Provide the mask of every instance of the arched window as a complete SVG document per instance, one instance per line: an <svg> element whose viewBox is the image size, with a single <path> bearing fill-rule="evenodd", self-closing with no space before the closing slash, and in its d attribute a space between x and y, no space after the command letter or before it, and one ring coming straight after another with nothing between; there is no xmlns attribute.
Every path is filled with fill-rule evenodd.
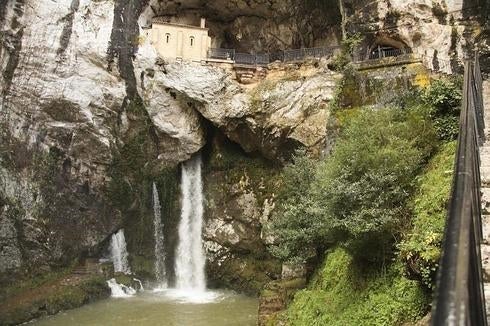
<svg viewBox="0 0 490 326"><path fill-rule="evenodd" d="M172 36L168 33L166 33L166 43L168 44L170 41L170 37Z"/></svg>
<svg viewBox="0 0 490 326"><path fill-rule="evenodd" d="M195 41L195 37L193 36L191 36L190 39L190 45L191 47L194 46Z"/></svg>

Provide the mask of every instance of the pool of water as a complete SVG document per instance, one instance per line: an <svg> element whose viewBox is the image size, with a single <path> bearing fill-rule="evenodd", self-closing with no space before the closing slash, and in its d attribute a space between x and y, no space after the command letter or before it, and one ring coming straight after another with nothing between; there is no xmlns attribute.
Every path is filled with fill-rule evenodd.
<svg viewBox="0 0 490 326"><path fill-rule="evenodd" d="M88 325L93 326L100 325L106 326L115 325L119 326L130 325L194 326L256 326L257 319L258 299L239 295L230 292L216 291L211 291L195 296L189 296L188 294L170 290L165 291L147 291L128 298L113 298L101 301L76 309L60 313L60 314L33 321L28 325L45 326Z"/></svg>

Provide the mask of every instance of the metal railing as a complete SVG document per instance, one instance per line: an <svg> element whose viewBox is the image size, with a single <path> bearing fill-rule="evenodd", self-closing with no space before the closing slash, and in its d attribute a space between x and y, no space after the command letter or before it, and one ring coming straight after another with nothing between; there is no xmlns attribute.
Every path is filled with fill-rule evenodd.
<svg viewBox="0 0 490 326"><path fill-rule="evenodd" d="M256 63L256 55L244 53L236 53L235 56L235 60L234 60L236 64L253 65L257 64Z"/></svg>
<svg viewBox="0 0 490 326"><path fill-rule="evenodd" d="M438 274L432 314L432 325L438 326L447 325L487 325L481 261L480 244L482 240L481 208L480 197L480 168L479 145L484 139L483 104L482 97L482 79L477 56L474 62L465 61L463 97L459 134L452 191L443 244L443 250Z"/></svg>
<svg viewBox="0 0 490 326"><path fill-rule="evenodd" d="M257 54L256 57L256 64L260 66L268 65L270 62L270 58L268 54Z"/></svg>
<svg viewBox="0 0 490 326"><path fill-rule="evenodd" d="M376 59L380 59L388 57L396 57L407 54L411 54L412 50L409 48L402 48L398 49L392 48L390 49L380 49L371 53L369 57L370 60Z"/></svg>
<svg viewBox="0 0 490 326"><path fill-rule="evenodd" d="M208 52L208 59L229 60L233 61L237 64L241 65L262 66L266 66L272 61L278 60L284 62L301 61L310 58L314 58L319 59L323 57L332 56L339 47L319 47L315 48L306 48L287 50L270 54L260 54L236 53L234 49L211 48Z"/></svg>
<svg viewBox="0 0 490 326"><path fill-rule="evenodd" d="M235 56L235 50L233 49L216 48L212 48L208 50L208 58L212 59L227 60L234 60Z"/></svg>
<svg viewBox="0 0 490 326"><path fill-rule="evenodd" d="M284 51L283 60L284 62L299 61L309 58L317 58L317 59L330 56L334 54L335 50L339 49L341 47L317 47L315 48L306 48L287 50Z"/></svg>

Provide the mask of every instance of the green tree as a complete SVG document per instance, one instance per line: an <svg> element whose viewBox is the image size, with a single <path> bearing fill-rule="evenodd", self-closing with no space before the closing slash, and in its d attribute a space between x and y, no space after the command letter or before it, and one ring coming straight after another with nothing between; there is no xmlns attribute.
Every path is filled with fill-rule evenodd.
<svg viewBox="0 0 490 326"><path fill-rule="evenodd" d="M458 135L460 108L462 98L461 83L457 80L441 79L439 80L435 80L425 91L422 97L424 101L430 108L430 115L432 119L439 138L444 141L448 141L456 139Z"/></svg>
<svg viewBox="0 0 490 326"><path fill-rule="evenodd" d="M341 135L331 156L326 160L316 164L316 168L312 168L313 163L307 159L296 159L295 164L286 170L285 177L286 188L279 215L274 224L280 242L275 250L281 258L298 259L306 259L309 252L306 248L321 250L332 243L340 243L350 250L353 255L371 260L382 258L391 250L393 239L409 221L410 213L406 203L412 192L416 175L434 149L435 135L426 110L421 107L408 110L392 109L374 110L366 109L348 123ZM291 177L292 172L302 177Z"/></svg>

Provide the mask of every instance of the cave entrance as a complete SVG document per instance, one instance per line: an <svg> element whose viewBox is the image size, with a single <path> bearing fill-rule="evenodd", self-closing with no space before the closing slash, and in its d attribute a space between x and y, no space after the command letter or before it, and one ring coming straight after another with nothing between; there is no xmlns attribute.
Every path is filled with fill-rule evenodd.
<svg viewBox="0 0 490 326"><path fill-rule="evenodd" d="M396 57L404 54L411 53L411 50L405 43L388 38L378 38L375 43L371 46L369 50L369 54L368 59L379 59L389 57Z"/></svg>

